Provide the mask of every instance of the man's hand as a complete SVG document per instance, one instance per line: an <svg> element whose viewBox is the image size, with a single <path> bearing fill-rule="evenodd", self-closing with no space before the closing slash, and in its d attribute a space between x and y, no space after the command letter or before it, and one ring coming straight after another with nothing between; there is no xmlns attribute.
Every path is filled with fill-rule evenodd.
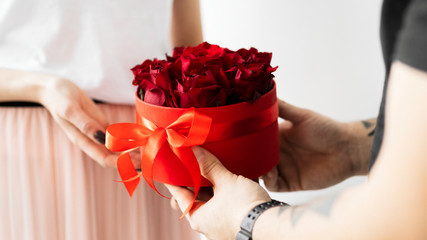
<svg viewBox="0 0 427 240"><path fill-rule="evenodd" d="M234 239L237 233L240 229L239 226L244 217L252 208L261 203L266 202L271 200L266 191L254 181L234 174L228 171L219 161L216 157L209 152L199 147L194 147L193 149L198 160L202 175L213 184L213 197L206 201L198 201L194 204L193 208L187 216L188 221L193 229L203 234L210 239ZM193 192L186 188L170 185L166 185L173 196L176 200L180 209L184 211L192 201L194 196Z"/></svg>
<svg viewBox="0 0 427 240"><path fill-rule="evenodd" d="M372 137L368 136L375 126L374 122L366 128L368 124L364 124L360 122L348 123L341 123L309 110L296 107L283 101L279 101L279 114L285 121L279 125L280 149L280 161L277 167L264 176L263 179L266 186L270 191L293 191L319 189L331 186L353 175L366 173L368 169L369 156Z"/></svg>

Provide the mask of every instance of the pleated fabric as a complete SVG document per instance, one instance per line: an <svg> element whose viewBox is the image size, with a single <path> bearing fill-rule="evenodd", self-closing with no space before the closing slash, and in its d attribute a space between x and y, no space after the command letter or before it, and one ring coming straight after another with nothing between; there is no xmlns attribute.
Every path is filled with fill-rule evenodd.
<svg viewBox="0 0 427 240"><path fill-rule="evenodd" d="M191 230L186 220L178 220L180 213L170 208L169 200L158 195L142 180L131 199L122 183L113 182L120 179L116 169L110 169L101 167L70 142L61 128L55 122L47 110L41 107L0 107L0 239L15 240L115 240L185 240L200 239L199 235ZM100 104L110 123L135 121L135 110L133 106ZM161 192L168 193L166 189L159 185Z"/></svg>

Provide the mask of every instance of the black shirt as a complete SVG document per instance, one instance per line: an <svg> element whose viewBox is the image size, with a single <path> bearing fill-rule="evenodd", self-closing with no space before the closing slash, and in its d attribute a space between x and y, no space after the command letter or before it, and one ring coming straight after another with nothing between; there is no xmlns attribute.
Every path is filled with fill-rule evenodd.
<svg viewBox="0 0 427 240"><path fill-rule="evenodd" d="M370 168L374 164L381 146L384 132L384 119L388 81L390 69L392 62L396 60L420 70L427 71L427 0L384 0L382 9L381 20L381 28L380 32L383 55L385 65L386 73L382 99L375 132L374 140L372 148L371 161Z"/></svg>

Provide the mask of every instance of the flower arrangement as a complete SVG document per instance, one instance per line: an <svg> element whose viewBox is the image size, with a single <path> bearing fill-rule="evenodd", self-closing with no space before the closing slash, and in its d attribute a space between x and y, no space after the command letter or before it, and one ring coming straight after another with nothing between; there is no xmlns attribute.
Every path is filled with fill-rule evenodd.
<svg viewBox="0 0 427 240"><path fill-rule="evenodd" d="M195 107L199 108L210 107L216 107L249 101L253 102L273 88L273 81L274 75L272 74L277 68L270 65L272 54L259 51L253 48L234 51L204 42L196 47L175 48L171 57L167 55L166 60L147 60L131 69L134 75L133 84L138 86L139 97L146 102L154 105L181 108Z"/></svg>
<svg viewBox="0 0 427 240"><path fill-rule="evenodd" d="M270 65L272 54L261 52L254 48L233 51L206 42L194 47L175 48L172 55L163 60L147 60L131 69L134 75L133 84L137 86L135 95L137 123L118 123L107 127L106 147L113 151L122 152L117 162L119 173L130 195L134 192L142 176L151 187L157 191L154 181L176 185L194 187L195 199L201 186L208 186L212 184L201 176L198 163L192 151L191 146L202 146L217 156L226 168L235 173L254 179L268 172L279 162L278 125L277 121L278 113L276 91L273 72L278 68ZM141 173L138 174L133 165L128 152L141 147ZM192 204L185 211L183 216L191 210Z"/></svg>

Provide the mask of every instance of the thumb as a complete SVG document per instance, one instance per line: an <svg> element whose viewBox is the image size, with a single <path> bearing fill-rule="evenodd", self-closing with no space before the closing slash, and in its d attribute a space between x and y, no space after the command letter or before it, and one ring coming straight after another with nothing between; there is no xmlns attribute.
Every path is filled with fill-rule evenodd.
<svg viewBox="0 0 427 240"><path fill-rule="evenodd" d="M200 147L192 147L193 151L199 163L200 168L202 176L211 182L214 186L216 185L229 184L229 179L233 178L234 174L227 170L217 158L213 154L206 150Z"/></svg>
<svg viewBox="0 0 427 240"><path fill-rule="evenodd" d="M301 121L305 118L305 117L308 111L308 110L294 106L284 101L279 99L278 101L279 111L279 117L285 120L292 121L290 122L297 123Z"/></svg>

